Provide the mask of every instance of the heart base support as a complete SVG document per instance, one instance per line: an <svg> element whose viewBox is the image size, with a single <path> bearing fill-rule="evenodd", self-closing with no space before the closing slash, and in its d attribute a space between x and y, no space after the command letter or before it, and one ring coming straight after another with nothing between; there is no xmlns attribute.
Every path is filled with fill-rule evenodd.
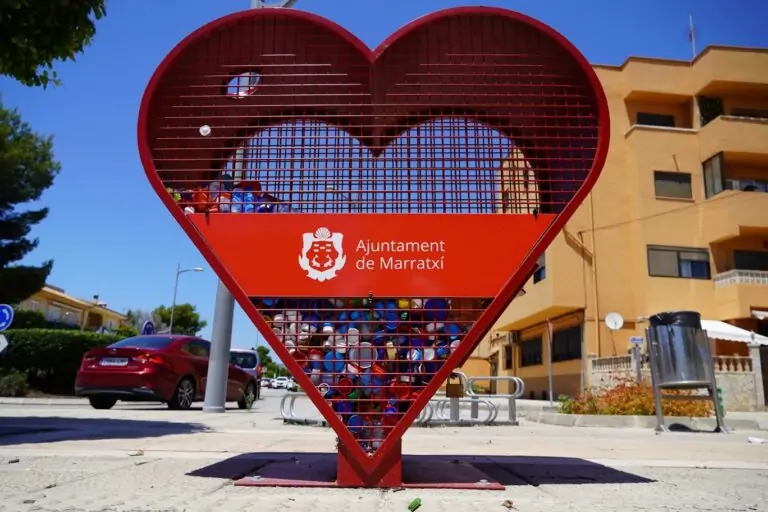
<svg viewBox="0 0 768 512"><path fill-rule="evenodd" d="M254 473L235 482L236 486L269 487L339 488L372 488L389 489L412 488L504 491L505 487L463 457L410 456L403 459L401 452L401 442L386 454L386 459L373 474L366 473L346 448L340 445L338 454L318 453L267 454L256 462Z"/></svg>

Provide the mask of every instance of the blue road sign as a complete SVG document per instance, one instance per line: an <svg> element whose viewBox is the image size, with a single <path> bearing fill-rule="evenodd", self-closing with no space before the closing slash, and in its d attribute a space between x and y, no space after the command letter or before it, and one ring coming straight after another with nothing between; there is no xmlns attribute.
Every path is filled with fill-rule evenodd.
<svg viewBox="0 0 768 512"><path fill-rule="evenodd" d="M630 339L630 343L634 345L642 345L645 341L644 337L640 336L631 336Z"/></svg>
<svg viewBox="0 0 768 512"><path fill-rule="evenodd" d="M142 326L141 334L144 335L154 335L155 333L155 328L154 323L150 320L146 320Z"/></svg>
<svg viewBox="0 0 768 512"><path fill-rule="evenodd" d="M10 327L13 321L14 317L14 309L9 305L4 304L0 304L0 332L4 331Z"/></svg>

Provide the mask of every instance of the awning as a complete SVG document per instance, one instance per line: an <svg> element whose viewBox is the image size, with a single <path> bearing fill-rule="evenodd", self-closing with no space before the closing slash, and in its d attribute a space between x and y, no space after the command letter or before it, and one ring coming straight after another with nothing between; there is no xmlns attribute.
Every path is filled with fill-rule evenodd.
<svg viewBox="0 0 768 512"><path fill-rule="evenodd" d="M751 311L752 317L753 317L759 320L768 320L768 311L758 310L753 310Z"/></svg>
<svg viewBox="0 0 768 512"><path fill-rule="evenodd" d="M721 321L707 320L701 320L702 327L707 333L709 337L714 339L746 343L753 343L763 345L768 345L768 337L755 333L746 330Z"/></svg>

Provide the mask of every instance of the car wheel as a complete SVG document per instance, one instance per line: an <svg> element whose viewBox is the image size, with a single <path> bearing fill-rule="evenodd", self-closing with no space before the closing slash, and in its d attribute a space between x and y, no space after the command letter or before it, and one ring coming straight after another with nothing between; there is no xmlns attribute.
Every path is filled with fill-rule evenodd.
<svg viewBox="0 0 768 512"><path fill-rule="evenodd" d="M238 406L240 409L244 409L248 410L251 409L256 399L256 388L253 382L249 382L246 387L244 391L243 396L239 402L238 400Z"/></svg>
<svg viewBox="0 0 768 512"><path fill-rule="evenodd" d="M185 377L180 381L175 390L173 395L168 403L168 407L173 410L189 410L195 398L195 383L191 378Z"/></svg>
<svg viewBox="0 0 768 512"><path fill-rule="evenodd" d="M118 399L106 396L93 396L89 398L90 405L95 409L102 410L107 410L112 408L116 403Z"/></svg>

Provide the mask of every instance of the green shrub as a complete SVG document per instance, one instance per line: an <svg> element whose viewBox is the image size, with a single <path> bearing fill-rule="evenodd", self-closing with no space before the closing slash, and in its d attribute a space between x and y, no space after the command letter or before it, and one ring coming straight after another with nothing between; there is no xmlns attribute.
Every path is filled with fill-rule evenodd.
<svg viewBox="0 0 768 512"><path fill-rule="evenodd" d="M123 338L119 336L68 330L40 329L12 329L4 332L9 342L9 346L0 358L0 373L8 373L14 371L26 373L29 386L44 393L63 395L73 394L75 377L83 356L90 349L109 345Z"/></svg>
<svg viewBox="0 0 768 512"><path fill-rule="evenodd" d="M48 321L41 312L21 309L14 312L14 319L12 325L13 329L52 329L75 330L79 330L80 326L57 321Z"/></svg>
<svg viewBox="0 0 768 512"><path fill-rule="evenodd" d="M652 387L645 383L637 383L633 378L618 379L612 388L591 390L575 398L564 396L559 397L559 412L565 414L604 415L617 415L624 416L629 415L650 416L655 414L655 402ZM676 399L662 399L662 408L664 416L693 417L709 417L712 413L712 405L709 401ZM691 394L687 391L669 390L664 394L681 396Z"/></svg>
<svg viewBox="0 0 768 512"><path fill-rule="evenodd" d="M46 321L44 316L40 311L22 310L16 310L14 313L14 318L12 323L13 329L38 329L46 327Z"/></svg>
<svg viewBox="0 0 768 512"><path fill-rule="evenodd" d="M7 374L0 377L0 396L7 397L22 397L26 396L29 390L26 373L13 370Z"/></svg>

